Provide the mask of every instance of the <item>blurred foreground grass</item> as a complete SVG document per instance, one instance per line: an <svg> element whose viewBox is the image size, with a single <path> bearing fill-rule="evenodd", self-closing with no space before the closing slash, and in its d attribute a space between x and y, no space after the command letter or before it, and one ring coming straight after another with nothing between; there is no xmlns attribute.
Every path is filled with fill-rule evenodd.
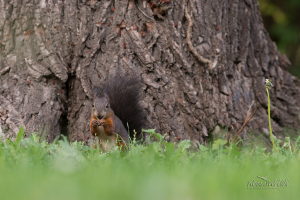
<svg viewBox="0 0 300 200"><path fill-rule="evenodd" d="M289 145L280 148L278 153L267 153L264 148L258 147L250 149L246 148L240 149L234 144L224 145L225 141L219 139L209 148L199 145L199 151L190 151L190 141L183 141L176 145L164 142L161 135L154 133L152 129L147 131L156 136L160 141L145 145L132 144L129 152L125 154L120 154L119 150L115 149L108 153L101 153L96 149L92 149L77 142L73 143L63 140L50 144L39 142L39 138L34 133L28 138L22 138L21 130L15 142L8 140L4 143L0 141L0 200L15 199L29 200L41 199L45 200L52 199L70 199L74 200L81 199L137 199L141 200L154 199L170 199L174 200L205 199L299 199L300 178L299 162L300 156L297 141L292 149ZM288 180L288 184L281 189L247 189L248 182L254 180L258 182L265 182L256 176L268 177L267 180Z"/></svg>

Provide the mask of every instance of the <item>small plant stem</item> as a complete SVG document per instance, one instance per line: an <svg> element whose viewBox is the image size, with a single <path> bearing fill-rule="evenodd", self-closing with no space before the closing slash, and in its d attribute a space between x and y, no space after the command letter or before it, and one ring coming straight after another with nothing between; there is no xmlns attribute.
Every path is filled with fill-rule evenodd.
<svg viewBox="0 0 300 200"><path fill-rule="evenodd" d="M271 124L270 109L270 99L268 89L266 89L268 97L268 114L269 124L270 134L273 146L273 151L276 152L276 148L275 148L273 136L272 131Z"/></svg>

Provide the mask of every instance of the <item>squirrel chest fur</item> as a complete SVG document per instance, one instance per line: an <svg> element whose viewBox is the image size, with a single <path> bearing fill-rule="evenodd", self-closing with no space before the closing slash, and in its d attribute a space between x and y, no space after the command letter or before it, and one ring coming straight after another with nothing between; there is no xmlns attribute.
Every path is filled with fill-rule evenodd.
<svg viewBox="0 0 300 200"><path fill-rule="evenodd" d="M91 114L90 127L90 132L95 136L99 138L99 144L103 151L110 151L114 146L118 146L123 149L127 147L130 135L133 131L140 132L143 124L143 120L144 116L143 111L139 103L140 94L139 90L141 85L139 80L136 78L130 78L126 77L115 77L109 80L100 88L96 88L95 90L93 106ZM127 129L124 127L128 125Z"/></svg>

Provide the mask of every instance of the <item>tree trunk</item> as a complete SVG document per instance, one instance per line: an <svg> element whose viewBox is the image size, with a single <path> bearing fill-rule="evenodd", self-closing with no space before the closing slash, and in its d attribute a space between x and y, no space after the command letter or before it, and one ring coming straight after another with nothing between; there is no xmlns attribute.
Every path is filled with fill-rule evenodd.
<svg viewBox="0 0 300 200"><path fill-rule="evenodd" d="M210 133L216 126L229 127L236 133L242 126L250 105L254 100L257 110L253 120L246 125L243 134L248 130L263 131L268 137L267 96L264 82L266 78L271 79L274 86L270 91L272 126L275 132L279 134L283 127L299 128L300 122L300 81L288 73L286 69L290 64L288 59L277 51L275 43L271 41L263 25L257 0L222 0L217 1L195 0L171 0L168 4L173 7L165 12L161 12L164 5L159 6L159 0L148 1L120 0L70 0L66 1L56 0L0 0L0 107L1 123L0 136L15 137L21 125L29 132L38 132L50 142L61 133L67 135L71 141L88 141L89 131L89 121L93 97L91 86L97 86L117 72L139 75L144 86L142 105L147 112L147 128L155 128L158 133L167 133L167 139L171 142L189 138L195 144L204 143Z"/></svg>

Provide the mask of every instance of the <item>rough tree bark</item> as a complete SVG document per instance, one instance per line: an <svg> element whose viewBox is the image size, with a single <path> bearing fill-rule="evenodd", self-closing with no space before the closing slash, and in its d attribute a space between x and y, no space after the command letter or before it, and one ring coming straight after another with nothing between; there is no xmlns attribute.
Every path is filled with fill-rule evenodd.
<svg viewBox="0 0 300 200"><path fill-rule="evenodd" d="M195 145L198 141L202 144L216 125L230 127L237 132L242 126L250 104L254 99L257 110L254 119L245 127L244 131L251 129L260 132L264 131L268 137L267 98L264 83L265 78L270 78L275 86L271 91L272 111L272 125L275 132L281 131L283 127L299 128L300 81L288 73L286 69L290 64L288 59L277 51L275 43L271 41L263 25L257 0L171 0L168 4L174 7L164 13L151 4L158 5L160 0L145 1L139 0L0 0L0 107L1 123L0 136L15 137L21 125L29 132L38 132L51 142L57 135L67 132L69 139L87 142L87 137L90 133L88 124L92 102L91 85L97 85L118 71L122 73L126 72L140 76L144 87L142 104L147 112L147 128L155 128L157 132L166 133L168 141L178 141L177 136L181 139L190 139Z"/></svg>

